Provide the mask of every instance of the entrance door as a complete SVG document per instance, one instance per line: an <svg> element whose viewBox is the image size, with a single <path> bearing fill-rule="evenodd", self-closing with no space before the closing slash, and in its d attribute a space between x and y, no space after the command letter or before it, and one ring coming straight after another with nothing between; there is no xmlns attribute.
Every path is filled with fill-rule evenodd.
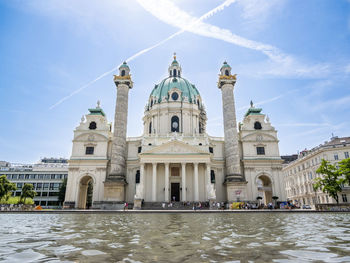
<svg viewBox="0 0 350 263"><path fill-rule="evenodd" d="M180 201L180 183L171 183L171 200L174 201L174 197L175 197L175 201Z"/></svg>

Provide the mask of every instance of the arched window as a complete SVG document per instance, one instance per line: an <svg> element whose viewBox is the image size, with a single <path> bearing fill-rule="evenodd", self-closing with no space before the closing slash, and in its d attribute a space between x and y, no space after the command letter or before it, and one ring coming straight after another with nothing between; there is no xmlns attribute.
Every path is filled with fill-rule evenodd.
<svg viewBox="0 0 350 263"><path fill-rule="evenodd" d="M176 77L176 69L173 69L173 76Z"/></svg>
<svg viewBox="0 0 350 263"><path fill-rule="evenodd" d="M121 76L125 76L125 70L122 70L121 72Z"/></svg>
<svg viewBox="0 0 350 263"><path fill-rule="evenodd" d="M154 106L153 105L153 100L151 100L150 107Z"/></svg>
<svg viewBox="0 0 350 263"><path fill-rule="evenodd" d="M171 119L171 131L174 132L179 132L179 118L177 116L173 116Z"/></svg>
<svg viewBox="0 0 350 263"><path fill-rule="evenodd" d="M225 75L228 76L229 76L229 70L225 70Z"/></svg>
<svg viewBox="0 0 350 263"><path fill-rule="evenodd" d="M254 124L254 129L258 130L262 129L262 127L260 122L256 121Z"/></svg>
<svg viewBox="0 0 350 263"><path fill-rule="evenodd" d="M91 123L90 121L89 128L91 130L93 130L97 128L96 122L92 121Z"/></svg>
<svg viewBox="0 0 350 263"><path fill-rule="evenodd" d="M153 133L152 132L152 122L150 122L149 125L149 134Z"/></svg>

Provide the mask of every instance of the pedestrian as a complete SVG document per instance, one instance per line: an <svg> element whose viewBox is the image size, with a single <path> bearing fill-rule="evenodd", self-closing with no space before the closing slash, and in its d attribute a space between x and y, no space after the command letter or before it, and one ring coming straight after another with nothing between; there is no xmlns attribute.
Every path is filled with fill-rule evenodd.
<svg viewBox="0 0 350 263"><path fill-rule="evenodd" d="M124 204L124 211L127 210L128 210L128 203L126 201Z"/></svg>

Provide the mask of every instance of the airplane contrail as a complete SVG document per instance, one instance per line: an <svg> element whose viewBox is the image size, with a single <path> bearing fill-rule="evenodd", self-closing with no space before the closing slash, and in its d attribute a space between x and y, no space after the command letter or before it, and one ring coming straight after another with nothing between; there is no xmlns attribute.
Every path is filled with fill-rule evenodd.
<svg viewBox="0 0 350 263"><path fill-rule="evenodd" d="M227 7L233 3L237 1L238 0L226 0L226 1L213 9L209 11L197 19L193 22L184 27L180 30L166 38L156 44L153 45L138 52L127 59L124 61L129 62L133 60L143 54L163 44L178 35L181 34L203 20L208 18ZM78 93L90 86L97 81L109 74L118 69L121 64L119 64L119 65L108 71L102 74L98 77L79 88L68 95L64 97L48 108L51 110ZM138 1L141 2L141 0Z"/></svg>

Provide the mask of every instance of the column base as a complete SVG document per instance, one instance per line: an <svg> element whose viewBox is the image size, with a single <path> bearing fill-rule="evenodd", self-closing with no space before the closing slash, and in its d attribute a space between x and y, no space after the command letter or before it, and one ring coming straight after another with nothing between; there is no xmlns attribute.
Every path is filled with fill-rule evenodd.
<svg viewBox="0 0 350 263"><path fill-rule="evenodd" d="M124 201L124 197L125 195L124 190L125 192L125 182L123 181L111 181L109 180L104 182L104 201L109 201L120 202Z"/></svg>
<svg viewBox="0 0 350 263"><path fill-rule="evenodd" d="M136 210L141 210L142 206L142 199L136 199L136 197L134 200L134 204L133 209Z"/></svg>
<svg viewBox="0 0 350 263"><path fill-rule="evenodd" d="M124 202L116 201L95 201L94 203L93 201L92 209L109 210L122 210L124 207Z"/></svg>
<svg viewBox="0 0 350 263"><path fill-rule="evenodd" d="M225 181L227 193L227 198L228 202L237 202L246 201L247 199L247 182L245 181Z"/></svg>
<svg viewBox="0 0 350 263"><path fill-rule="evenodd" d="M224 184L230 183L233 182L245 182L245 180L243 176L244 175L238 174L230 174L225 176L225 180Z"/></svg>
<svg viewBox="0 0 350 263"><path fill-rule="evenodd" d="M216 201L216 199L209 199L209 209L212 210L217 210Z"/></svg>
<svg viewBox="0 0 350 263"><path fill-rule="evenodd" d="M73 201L65 201L63 205L63 209L74 209L75 207L75 202Z"/></svg>

